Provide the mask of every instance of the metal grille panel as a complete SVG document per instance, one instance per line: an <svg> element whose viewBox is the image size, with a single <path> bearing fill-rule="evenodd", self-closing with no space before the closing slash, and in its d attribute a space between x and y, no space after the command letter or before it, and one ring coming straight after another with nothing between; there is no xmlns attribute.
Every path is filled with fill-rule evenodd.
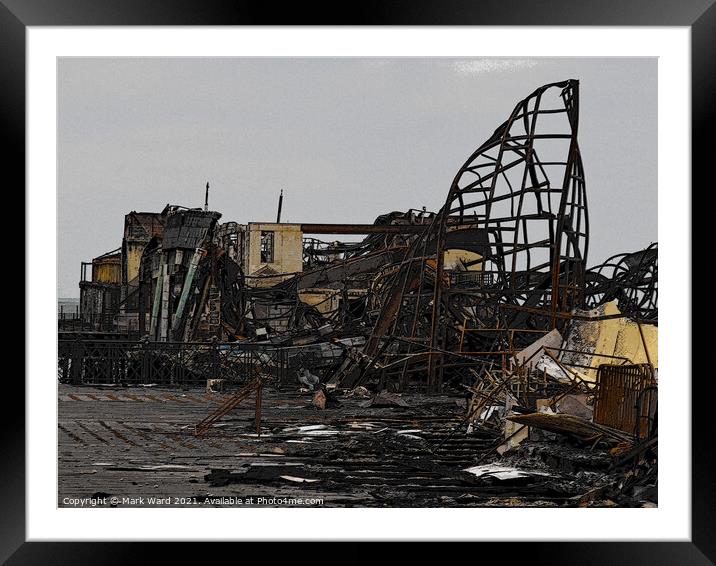
<svg viewBox="0 0 716 566"><path fill-rule="evenodd" d="M597 392L594 408L594 422L601 424L643 437L648 435L652 427L650 423L655 423L656 407L656 384L652 367L648 364L620 365L603 364L599 366L597 376ZM639 421L639 430L637 430L637 421Z"/></svg>

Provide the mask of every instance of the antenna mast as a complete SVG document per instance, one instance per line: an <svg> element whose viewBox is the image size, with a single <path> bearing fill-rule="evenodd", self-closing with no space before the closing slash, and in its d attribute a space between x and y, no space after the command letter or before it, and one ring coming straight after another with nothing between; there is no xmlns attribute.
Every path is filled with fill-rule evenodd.
<svg viewBox="0 0 716 566"><path fill-rule="evenodd" d="M281 215L283 198L283 189L281 189L281 190L278 203L278 208L277 219L276 223L280 223L281 219Z"/></svg>

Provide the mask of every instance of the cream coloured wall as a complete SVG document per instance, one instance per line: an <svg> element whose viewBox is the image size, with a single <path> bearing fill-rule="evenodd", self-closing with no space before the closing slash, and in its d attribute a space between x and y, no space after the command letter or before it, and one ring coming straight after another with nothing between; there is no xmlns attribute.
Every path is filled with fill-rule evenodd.
<svg viewBox="0 0 716 566"><path fill-rule="evenodd" d="M297 273L303 270L303 235L300 224L253 223L249 223L247 231L248 235L247 252L245 259L245 270L248 275L253 275L262 269L266 271L270 270L277 274ZM274 261L270 263L261 262L261 231L274 231Z"/></svg>

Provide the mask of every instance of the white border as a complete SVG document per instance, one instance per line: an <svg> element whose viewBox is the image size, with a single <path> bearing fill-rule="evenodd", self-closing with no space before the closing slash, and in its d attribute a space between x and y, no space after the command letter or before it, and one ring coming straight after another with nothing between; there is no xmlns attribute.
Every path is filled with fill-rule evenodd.
<svg viewBox="0 0 716 566"><path fill-rule="evenodd" d="M28 316L27 353L27 540L163 540L308 539L533 540L597 539L602 540L690 540L690 381L690 171L690 28L455 28L110 28L28 28L27 247ZM53 347L56 303L56 260L51 243L56 235L56 56L260 56L659 56L659 215L661 269L660 382L661 428L659 509L255 509L57 509L55 351Z"/></svg>

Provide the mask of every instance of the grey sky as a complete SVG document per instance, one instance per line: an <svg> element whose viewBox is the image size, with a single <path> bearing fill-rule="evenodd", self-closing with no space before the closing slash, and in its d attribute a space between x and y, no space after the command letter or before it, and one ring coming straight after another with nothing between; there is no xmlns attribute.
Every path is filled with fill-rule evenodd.
<svg viewBox="0 0 716 566"><path fill-rule="evenodd" d="M495 59L353 59L195 58L191 59L65 58L58 61L58 197L59 297L78 297L79 264L121 245L124 214L130 211L160 211L168 203L201 207L207 179L211 184L210 208L222 212L222 220L249 221L274 220L279 189L285 192L282 221L370 223L381 213L425 206L436 212L444 203L452 178L468 156L506 119L516 103L542 84L572 78L581 80L579 141L585 169L590 219L589 264L599 263L612 254L642 248L657 238L657 59L609 58Z"/></svg>

